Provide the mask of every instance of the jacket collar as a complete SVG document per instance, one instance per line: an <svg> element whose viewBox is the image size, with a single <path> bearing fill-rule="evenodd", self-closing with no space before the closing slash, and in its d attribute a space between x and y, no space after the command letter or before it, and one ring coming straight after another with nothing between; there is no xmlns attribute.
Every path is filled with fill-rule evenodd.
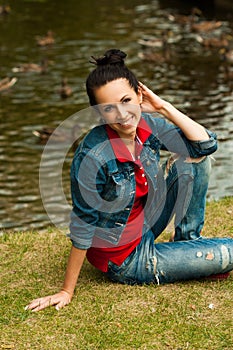
<svg viewBox="0 0 233 350"><path fill-rule="evenodd" d="M121 162L135 161L134 160L132 156L132 155L116 131L112 129L109 125L106 125L106 131L112 147L115 155L117 159ZM143 118L141 118L138 125L137 130L137 135L135 140L137 149L136 152L139 155L141 152L144 143L149 137L152 133L151 129L147 123Z"/></svg>

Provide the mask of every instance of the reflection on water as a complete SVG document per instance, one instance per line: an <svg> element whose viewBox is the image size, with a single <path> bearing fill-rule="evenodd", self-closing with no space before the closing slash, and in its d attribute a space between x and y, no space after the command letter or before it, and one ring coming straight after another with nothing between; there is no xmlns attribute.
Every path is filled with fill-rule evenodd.
<svg viewBox="0 0 233 350"><path fill-rule="evenodd" d="M65 3L61 1L11 1L11 12L5 16L0 15L0 78L16 76L18 80L13 87L0 93L0 229L38 229L43 228L50 223L42 202L39 189L39 167L44 146L40 144L32 132L45 126L56 127L64 120L78 111L88 106L85 90L85 78L91 68L89 61L91 55L101 55L107 48L118 47L128 53L128 65L134 70L138 77L164 98L169 100L193 118L217 133L219 138L219 149L215 154L215 158L208 197L217 199L227 195L233 195L232 173L233 125L233 63L226 61L222 47L206 47L200 41L214 36L220 38L223 33L230 42L230 48L233 49L233 7L231 0L215 5L220 7L202 9L204 18L222 20L221 27L211 32L197 33L190 30L190 24L182 24L174 19L176 14L189 14L195 0L188 5L181 1L150 1L143 3L138 0L125 1L119 0L110 3L106 0L100 2L71 0ZM13 73L12 68L29 62L39 64L45 57L48 63L48 71L43 74L36 72ZM166 32L168 56L160 48L148 48L141 45L139 39L161 38ZM70 203L69 182L69 168L73 154L71 149L67 155L63 168L63 185L66 198ZM61 223L69 205L65 206L60 198L51 195L48 188L49 205L55 212L61 212ZM48 30L53 30L56 42L50 46L42 47L37 45L36 36L45 35ZM67 79L74 93L66 99L61 99L59 91L64 75ZM56 179L53 169L53 159L48 159L46 171L50 177ZM80 121L80 133L90 125L90 120Z"/></svg>

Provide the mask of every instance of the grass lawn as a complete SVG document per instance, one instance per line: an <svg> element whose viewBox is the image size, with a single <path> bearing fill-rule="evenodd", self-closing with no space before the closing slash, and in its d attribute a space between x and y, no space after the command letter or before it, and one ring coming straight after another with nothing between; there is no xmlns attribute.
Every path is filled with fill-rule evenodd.
<svg viewBox="0 0 233 350"><path fill-rule="evenodd" d="M167 285L131 286L110 283L105 277L85 261L72 303L59 311L52 307L36 313L24 310L24 306L32 299L55 292L59 289L62 283L67 259L70 248L70 243L63 233L51 227L45 232L41 233L35 232L7 232L0 237L1 259L0 277L1 281L0 342L0 349L87 350L131 350L136 349L167 350L205 350L212 350L233 349L233 298L232 287L233 275L227 280L222 282L192 281ZM217 202L211 202L207 204L206 223L203 232L204 236L233 237L233 196ZM161 240L168 240L168 232L162 235Z"/></svg>

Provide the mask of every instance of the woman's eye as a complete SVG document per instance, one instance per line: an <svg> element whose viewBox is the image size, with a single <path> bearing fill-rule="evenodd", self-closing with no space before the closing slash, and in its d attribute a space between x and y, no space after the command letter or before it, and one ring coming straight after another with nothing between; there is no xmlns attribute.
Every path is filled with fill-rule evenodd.
<svg viewBox="0 0 233 350"><path fill-rule="evenodd" d="M104 112L108 113L112 111L113 107L114 106L110 105L105 107L104 108Z"/></svg>
<svg viewBox="0 0 233 350"><path fill-rule="evenodd" d="M123 103L129 103L131 100L131 98L125 98L123 101Z"/></svg>

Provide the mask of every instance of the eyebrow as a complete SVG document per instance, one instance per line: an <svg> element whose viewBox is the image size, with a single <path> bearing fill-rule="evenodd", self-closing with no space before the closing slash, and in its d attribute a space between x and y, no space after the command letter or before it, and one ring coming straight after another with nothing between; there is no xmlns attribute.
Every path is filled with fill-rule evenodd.
<svg viewBox="0 0 233 350"><path fill-rule="evenodd" d="M111 102L109 103L104 103L100 105L103 105L104 107L113 105L119 102ZM128 98L128 94L124 95L120 100L121 103L127 96Z"/></svg>
<svg viewBox="0 0 233 350"><path fill-rule="evenodd" d="M121 98L120 102L122 102L125 98L126 97L129 95L127 94L125 95Z"/></svg>

